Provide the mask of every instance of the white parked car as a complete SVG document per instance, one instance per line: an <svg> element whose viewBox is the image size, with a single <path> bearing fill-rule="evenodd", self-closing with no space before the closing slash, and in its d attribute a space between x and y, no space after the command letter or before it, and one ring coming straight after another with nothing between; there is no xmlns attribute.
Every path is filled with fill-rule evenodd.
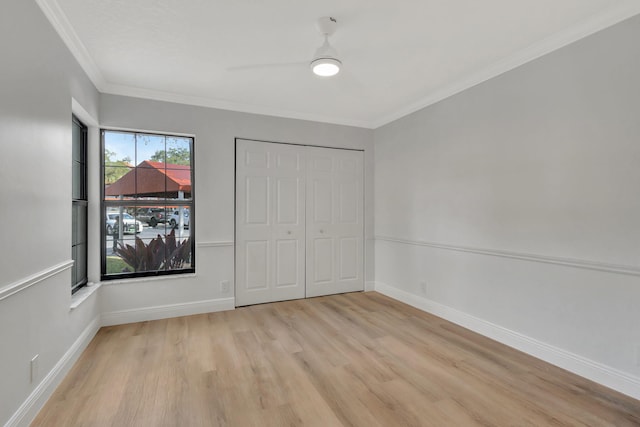
<svg viewBox="0 0 640 427"><path fill-rule="evenodd" d="M123 217L122 222L124 227L123 232L125 234L133 234L140 233L143 229L143 223L135 219L134 217L127 213L123 213ZM108 212L106 215L106 233L109 235L113 234L114 229L118 226L116 224L118 220L119 213Z"/></svg>
<svg viewBox="0 0 640 427"><path fill-rule="evenodd" d="M179 210L174 210L170 217L169 222L171 226L171 227L175 227L179 222ZM189 228L190 221L190 217L189 212L187 209L183 209L184 226L185 228Z"/></svg>

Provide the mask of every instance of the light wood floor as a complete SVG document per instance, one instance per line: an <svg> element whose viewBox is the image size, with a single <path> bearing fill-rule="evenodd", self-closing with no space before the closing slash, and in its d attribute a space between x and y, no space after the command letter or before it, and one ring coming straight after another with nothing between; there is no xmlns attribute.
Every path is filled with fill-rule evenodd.
<svg viewBox="0 0 640 427"><path fill-rule="evenodd" d="M631 399L452 324L376 293L357 293L247 307L231 311L102 328L34 422L35 426L323 426L625 426L640 426L640 401Z"/></svg>

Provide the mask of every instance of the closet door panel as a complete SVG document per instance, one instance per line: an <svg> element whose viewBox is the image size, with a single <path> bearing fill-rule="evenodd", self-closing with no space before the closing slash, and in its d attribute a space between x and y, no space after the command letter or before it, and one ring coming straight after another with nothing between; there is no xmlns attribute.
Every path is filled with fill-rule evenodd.
<svg viewBox="0 0 640 427"><path fill-rule="evenodd" d="M358 151L308 147L306 151L307 163L307 229L306 233L307 247L307 269L306 296L308 297L364 290L363 263L363 153Z"/></svg>
<svg viewBox="0 0 640 427"><path fill-rule="evenodd" d="M236 278L236 305L239 306L305 297L305 194L306 188L304 151L295 146L254 141L238 140L236 146Z"/></svg>

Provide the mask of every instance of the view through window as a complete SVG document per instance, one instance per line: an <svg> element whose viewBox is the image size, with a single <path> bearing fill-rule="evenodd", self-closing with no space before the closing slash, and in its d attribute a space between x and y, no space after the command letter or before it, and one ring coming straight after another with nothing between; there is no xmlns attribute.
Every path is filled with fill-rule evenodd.
<svg viewBox="0 0 640 427"><path fill-rule="evenodd" d="M195 271L194 213L193 178L193 137L106 130L102 130L102 175L103 179L102 200L103 229L102 234L102 279L108 279L191 272Z"/></svg>

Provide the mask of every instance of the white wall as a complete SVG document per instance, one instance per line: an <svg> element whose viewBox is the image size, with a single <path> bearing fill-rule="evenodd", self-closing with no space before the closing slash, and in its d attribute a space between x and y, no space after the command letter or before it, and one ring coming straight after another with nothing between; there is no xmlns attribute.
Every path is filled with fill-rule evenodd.
<svg viewBox="0 0 640 427"><path fill-rule="evenodd" d="M196 275L192 277L171 277L151 281L131 280L120 283L104 282L101 291L102 306L107 318L116 323L132 314L131 310L157 312L152 307L172 305L176 306L172 313L191 312L194 308L205 311L225 299L233 297L234 184L235 138L241 138L312 145L365 149L365 221L366 227L365 280L373 281L373 132L367 129L264 116L120 96L103 94L100 101L100 124L109 127L173 133L195 134L196 254ZM222 293L220 287L221 280L229 280L232 284L230 293ZM209 305L192 305L199 301L209 301ZM171 311L171 307L162 307L163 315ZM225 303L233 307L233 300Z"/></svg>
<svg viewBox="0 0 640 427"><path fill-rule="evenodd" d="M640 159L640 57L636 42L640 39L640 17L635 17L374 131L375 149L376 284L419 305L437 307L466 315L470 320L515 332L520 339L533 339L538 346L551 345L549 350L595 366L624 381L640 396Z"/></svg>
<svg viewBox="0 0 640 427"><path fill-rule="evenodd" d="M60 362L88 327L89 335L97 329L98 303L95 293L80 308L70 311L70 268L51 271L56 265L68 266L71 256L71 131L72 97L93 117L98 118L98 93L44 16L34 1L3 0L0 21L0 141L2 148L0 158L0 217L4 218L2 230L2 247L0 254L0 425L4 425L24 402L22 415L29 413L27 398L35 391L42 391L43 380ZM30 359L39 353L39 369L34 382L30 381ZM35 282L32 286L11 296L9 289Z"/></svg>

